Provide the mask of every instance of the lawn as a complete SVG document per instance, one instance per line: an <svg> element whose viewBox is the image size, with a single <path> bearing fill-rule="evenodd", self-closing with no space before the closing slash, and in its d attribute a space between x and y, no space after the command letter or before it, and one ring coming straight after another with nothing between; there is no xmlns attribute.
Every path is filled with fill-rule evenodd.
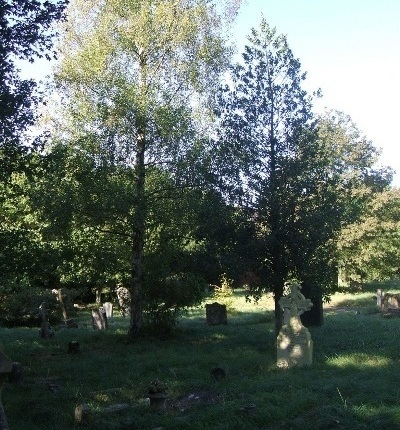
<svg viewBox="0 0 400 430"><path fill-rule="evenodd" d="M78 315L79 329L56 328L55 336L47 341L38 338L39 329L17 328L12 329L0 328L1 348L12 360L22 363L25 377L21 384L6 384L1 395L11 430L126 429L175 429L241 429L392 429L400 427L400 318L384 318L376 310L376 287L388 291L400 291L400 282L383 285L370 285L366 291L351 295L344 292L336 294L326 308L323 327L310 329L314 345L313 366L306 368L280 369L276 368L276 351L271 297L265 297L257 304L245 302L244 291L236 291L226 325L206 326L204 306L194 309L182 319L174 335L128 343L125 335L128 321L118 315L113 318L107 331L93 331L87 310ZM157 379L168 385L168 403L165 411L155 412L148 406L147 391L148 383ZM74 419L75 407L82 404L89 405L91 412L79 426ZM80 342L80 353L68 354L68 343L73 340ZM227 377L216 380L211 373L215 367L223 368ZM108 408L114 404L130 406L112 414Z"/></svg>

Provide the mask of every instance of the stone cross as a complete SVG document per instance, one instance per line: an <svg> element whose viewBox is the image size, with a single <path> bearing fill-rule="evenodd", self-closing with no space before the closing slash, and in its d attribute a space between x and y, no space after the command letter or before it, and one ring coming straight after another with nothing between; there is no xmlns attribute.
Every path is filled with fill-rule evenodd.
<svg viewBox="0 0 400 430"><path fill-rule="evenodd" d="M299 317L301 315L306 311L310 310L313 305L310 299L306 299L300 291L302 286L293 283L289 285L290 291L290 296L282 297L279 301L279 303L284 312L284 325L290 324L292 319L292 323L295 323L296 321L300 322Z"/></svg>
<svg viewBox="0 0 400 430"><path fill-rule="evenodd" d="M305 298L300 292L301 286L297 284L290 284L290 296L283 297L278 301L284 312L284 324L279 333L277 340L277 366L286 368L295 366L312 365L312 352L313 346L310 334L307 328L303 326L300 319L300 315L311 308L313 304L310 300Z"/></svg>

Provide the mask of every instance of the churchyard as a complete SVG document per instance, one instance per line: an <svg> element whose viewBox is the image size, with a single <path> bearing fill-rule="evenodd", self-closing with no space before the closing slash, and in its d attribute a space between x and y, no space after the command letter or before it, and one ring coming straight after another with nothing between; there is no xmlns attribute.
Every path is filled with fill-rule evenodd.
<svg viewBox="0 0 400 430"><path fill-rule="evenodd" d="M205 304L190 311L180 322L174 334L153 337L127 343L126 330L129 322L117 312L108 321L108 330L93 330L90 309L80 310L76 319L79 328L52 327L55 335L45 340L39 337L39 328L0 328L1 350L15 362L22 363L23 379L13 383L6 381L2 391L2 401L11 430L122 429L130 430L229 429L389 429L400 428L400 319L396 313L388 314L377 309L377 287L384 292L400 292L400 282L367 285L363 292L335 294L325 307L323 327L309 327L313 345L312 365L307 366L283 368L277 366L277 349L274 329L272 297L266 296L257 304L245 302L245 291L236 291L228 309L227 324L206 325ZM149 386L160 395L166 387L167 398L161 410L150 405Z"/></svg>

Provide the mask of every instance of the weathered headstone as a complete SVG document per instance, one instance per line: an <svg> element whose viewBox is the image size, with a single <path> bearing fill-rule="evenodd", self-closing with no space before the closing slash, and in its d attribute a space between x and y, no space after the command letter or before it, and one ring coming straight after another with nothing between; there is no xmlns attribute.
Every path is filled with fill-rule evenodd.
<svg viewBox="0 0 400 430"><path fill-rule="evenodd" d="M110 302L105 302L103 305L103 307L106 313L107 319L109 319L113 317L113 304Z"/></svg>
<svg viewBox="0 0 400 430"><path fill-rule="evenodd" d="M296 366L311 365L312 359L313 345L310 334L307 328L303 326L300 319L300 315L304 312L309 310L313 305L310 299L306 299L300 291L301 286L297 284L290 284L290 295L286 297L282 297L279 302L284 312L284 324L279 333L277 340L277 366L287 368Z"/></svg>
<svg viewBox="0 0 400 430"><path fill-rule="evenodd" d="M103 330L108 329L108 323L106 313L104 309L102 308L98 308L100 309L93 309L92 312L92 321L93 329Z"/></svg>
<svg viewBox="0 0 400 430"><path fill-rule="evenodd" d="M385 309L399 309L400 307L400 294L385 293L383 296L381 306Z"/></svg>
<svg viewBox="0 0 400 430"><path fill-rule="evenodd" d="M54 336L54 331L52 330L48 321L47 313L46 302L42 302L42 303L39 308L41 315L42 320L41 324L41 328L39 334L41 339L47 339Z"/></svg>
<svg viewBox="0 0 400 430"><path fill-rule="evenodd" d="M9 375L12 371L12 363L11 359L4 354L0 352L0 429L3 430L9 430L9 429L4 409L2 403L1 398L1 394L4 382L8 379Z"/></svg>
<svg viewBox="0 0 400 430"><path fill-rule="evenodd" d="M208 325L212 325L227 324L227 312L226 305L220 304L216 302L215 302L211 304L206 304L206 321Z"/></svg>

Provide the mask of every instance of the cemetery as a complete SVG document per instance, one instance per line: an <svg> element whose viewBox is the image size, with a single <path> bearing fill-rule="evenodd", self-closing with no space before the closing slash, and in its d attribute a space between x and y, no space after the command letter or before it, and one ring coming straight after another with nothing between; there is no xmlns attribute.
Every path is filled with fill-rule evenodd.
<svg viewBox="0 0 400 430"><path fill-rule="evenodd" d="M0 118L0 430L189 430L400 429L400 189L392 183L396 172L380 158L381 153L347 113L319 105L323 89L305 84L307 74L289 44L285 24L282 33L262 15L246 19L247 35L235 48L235 22L246 0L28 0L12 0L1 6ZM28 77L33 70L45 72L44 59L52 66L47 76Z"/></svg>
<svg viewBox="0 0 400 430"><path fill-rule="evenodd" d="M313 306L296 285L288 289L280 302L284 316L284 325L276 339L274 331L273 298L267 294L258 303L246 302L244 290L236 290L221 321L207 321L206 306L214 301L210 297L183 317L173 333L149 336L133 341L126 337L127 318L110 309L110 303L99 309L92 305L80 310L74 318L76 326L42 324L35 328L0 328L2 342L1 371L2 429L24 430L69 429L255 429L398 428L400 424L399 391L400 341L400 319L396 313L387 315L385 303L393 303L392 296L400 292L400 284L393 282L379 286L381 298L376 283L356 293L343 292L334 294L331 302L324 305L324 324L319 327L303 327L300 316ZM44 327L52 335L42 336Z"/></svg>

